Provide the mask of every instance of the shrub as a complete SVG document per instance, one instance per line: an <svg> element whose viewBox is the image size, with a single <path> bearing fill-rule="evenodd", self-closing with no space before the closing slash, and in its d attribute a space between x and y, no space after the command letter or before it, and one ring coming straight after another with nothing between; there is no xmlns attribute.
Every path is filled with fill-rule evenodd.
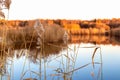
<svg viewBox="0 0 120 80"><path fill-rule="evenodd" d="M65 31L63 28L56 24L51 24L49 25L44 27L45 29L44 38L46 42L55 42L62 41L63 40L63 36Z"/></svg>

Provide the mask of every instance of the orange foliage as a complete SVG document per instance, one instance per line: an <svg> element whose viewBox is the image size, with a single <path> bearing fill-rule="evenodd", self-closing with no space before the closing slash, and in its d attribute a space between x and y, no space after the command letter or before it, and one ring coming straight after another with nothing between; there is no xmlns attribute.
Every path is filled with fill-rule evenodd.
<svg viewBox="0 0 120 80"><path fill-rule="evenodd" d="M80 26L77 24L73 24L75 23L71 24L64 24L64 28L67 30L80 30Z"/></svg>
<svg viewBox="0 0 120 80"><path fill-rule="evenodd" d="M48 24L53 24L54 23L53 20L48 20L48 22L47 20Z"/></svg>
<svg viewBox="0 0 120 80"><path fill-rule="evenodd" d="M111 28L109 26L103 23L96 23L96 28L100 28L98 29L103 28L106 30L109 30Z"/></svg>

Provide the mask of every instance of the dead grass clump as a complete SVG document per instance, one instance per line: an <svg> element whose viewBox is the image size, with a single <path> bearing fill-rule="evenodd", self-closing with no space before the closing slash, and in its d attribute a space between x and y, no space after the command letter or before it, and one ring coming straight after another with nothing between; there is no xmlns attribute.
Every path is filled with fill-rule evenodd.
<svg viewBox="0 0 120 80"><path fill-rule="evenodd" d="M56 24L51 24L47 26L44 26L45 30L44 34L44 38L45 42L58 42L63 40L63 36L65 32L65 30L63 28Z"/></svg>
<svg viewBox="0 0 120 80"><path fill-rule="evenodd" d="M20 46L26 46L26 48L28 44L28 47L34 45L36 45L37 40L38 36L38 35L34 28L32 27L23 27L25 28L13 29L9 29L7 32L7 40L12 42L12 45L17 46L17 45ZM50 24L52 25L44 26L45 32L44 31L44 36L41 37L44 38L44 42L46 43L47 42L56 42L63 41L63 36L65 32L65 30L61 27L60 26L55 24ZM32 44L33 43L35 44Z"/></svg>
<svg viewBox="0 0 120 80"><path fill-rule="evenodd" d="M9 29L7 32L7 40L10 42L12 42L11 46L12 44L14 47L17 46L26 46L27 48L27 44L29 46L28 44L34 43L37 37L37 36L33 28L25 27L25 28L14 30L16 29Z"/></svg>

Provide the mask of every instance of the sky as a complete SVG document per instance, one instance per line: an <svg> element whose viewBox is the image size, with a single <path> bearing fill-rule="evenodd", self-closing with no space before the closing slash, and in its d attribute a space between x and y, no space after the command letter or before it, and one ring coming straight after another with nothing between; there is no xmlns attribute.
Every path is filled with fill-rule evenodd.
<svg viewBox="0 0 120 80"><path fill-rule="evenodd" d="M9 19L12 20L18 20L16 19L23 20L38 19L76 19L87 20L101 18L120 18L120 7L119 0L12 0L11 7L10 5Z"/></svg>

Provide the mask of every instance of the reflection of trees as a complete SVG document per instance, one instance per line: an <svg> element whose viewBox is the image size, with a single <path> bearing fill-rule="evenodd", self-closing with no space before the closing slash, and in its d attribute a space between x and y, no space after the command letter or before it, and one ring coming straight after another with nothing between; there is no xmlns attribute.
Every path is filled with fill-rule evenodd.
<svg viewBox="0 0 120 80"><path fill-rule="evenodd" d="M114 42L113 45L117 44L120 45L120 37L116 36L111 36L110 39L111 42Z"/></svg>
<svg viewBox="0 0 120 80"><path fill-rule="evenodd" d="M115 37L111 36L113 37L110 36L98 35L97 35L72 35L70 41L71 39L71 43L88 43L99 44L103 44L103 45L107 44L111 44L116 45L114 44L119 45L120 43L120 38L119 37Z"/></svg>
<svg viewBox="0 0 120 80"><path fill-rule="evenodd" d="M43 52L42 54L41 51L36 49L26 49L12 50L15 52L10 52L14 54L8 54L4 56L3 56L5 60L4 61L8 60L9 57L7 56L16 56L14 57L18 59L22 58L23 64L21 65L20 63L22 70L20 77L21 80L23 79L27 80L28 79L38 79L38 78L39 77L39 79L44 80L50 80L48 79L47 79L48 75L47 71L50 66L51 66L55 67L50 69L54 71L51 71L50 73L51 77L55 78L55 79L57 78L67 80L71 79L72 80L72 77L75 72L80 70L88 66L89 65L94 65L92 66L101 65L102 62L96 62L93 60L91 60L93 61L83 65L79 65L76 67L77 64L76 63L78 56L79 52L80 53L79 49L82 48L94 48L94 52L93 55L95 55L91 58L95 59L94 58L96 54L95 54L99 49L99 47L92 47L94 46L90 47L81 47L80 45L76 46L75 45L73 50L73 48L69 48L69 49L64 45L60 43L61 44L54 44L50 43L46 45L44 45ZM35 68L39 68L39 71L36 71L33 69L31 64L33 64L34 63L38 63L35 65L39 65ZM94 74L94 69L91 73L92 76L96 78L97 77L93 75L97 73L95 73ZM100 69L98 72L99 73L102 73L101 72L101 66ZM34 78L33 75L39 76L37 77L37 78ZM29 75L30 74L31 76L27 76L27 78L26 79L25 75ZM57 54L61 52L59 51L63 51L63 53L59 54ZM52 57L50 55L57 55ZM50 64L52 63L56 62L55 63L57 64ZM12 80L11 76L9 76L11 80ZM5 61L5 63L8 67L8 63L7 65ZM99 77L99 75L98 73L98 77ZM1 59L3 59L2 57ZM13 75L15 75L14 73ZM101 78L101 75L100 76Z"/></svg>
<svg viewBox="0 0 120 80"><path fill-rule="evenodd" d="M46 76L47 72L46 74L47 66L46 68L47 64L46 65L47 61L48 63L49 55L53 55L54 54L55 55L59 53L63 48L61 48L65 45L60 44L62 45L58 44L46 44L48 45L44 45L44 47L42 51L38 49L25 50L21 51L24 53L20 55L23 56L25 56L24 64L23 65L23 69L21 75L21 79L25 79L25 80L29 79L33 79L30 75L30 78L25 78L25 75L28 74L33 75L34 73L37 77L38 75L40 80L43 74L44 76L43 75L44 79L45 80L46 80ZM36 65L40 65L36 68L39 68L39 72L37 72L33 70L29 67L32 67L30 66L31 62L36 63L38 64ZM27 70L25 67L27 64L29 66ZM26 60L28 59L28 64Z"/></svg>
<svg viewBox="0 0 120 80"><path fill-rule="evenodd" d="M23 67L23 70L21 74L22 74L21 77L21 79L23 79L25 74L28 74L29 72L37 75L40 76L40 73L35 72L29 68L27 71L25 68L25 66L28 65L30 66L31 62L36 63L41 66L41 65L46 63L46 62L49 58L50 55L55 55L59 53L62 49L63 46L64 48L64 45L60 43L59 44L55 43L57 44L51 44L53 43L44 45L44 48L43 49L44 53L41 53L41 51L36 49L37 48L33 49L35 48L30 49L26 49L22 48L24 49L19 49L15 50L15 48L12 50L7 51L5 52L1 52L0 57L0 75L2 80L5 75L6 77L5 76L6 80L8 78L12 79L13 76L11 76L15 74L14 73L12 70L13 65L14 67L14 63L13 59L14 61L13 57L14 55L14 58L21 59L19 58L25 57L25 60L23 60L23 65L20 66ZM25 61L27 60L29 61L29 65L28 62ZM9 71L9 67L10 69L12 71Z"/></svg>
<svg viewBox="0 0 120 80"><path fill-rule="evenodd" d="M37 58L38 60L39 58L40 53L42 58L47 58L52 55L56 55L60 53L59 52L63 49L62 48L64 45L60 43L56 43L58 44L48 44L44 45L43 51L45 52L43 53L40 52L42 51L34 49L30 50L29 57L32 62L36 62ZM61 47L60 48L60 46L61 46Z"/></svg>
<svg viewBox="0 0 120 80"><path fill-rule="evenodd" d="M29 59L33 62L36 62L37 58L38 60L39 58L40 53L42 58L46 57L46 58L50 56L50 55L54 55L59 54L59 53L62 49L62 48L66 46L62 43L53 43L55 44L51 43L47 43L49 44L45 44L43 49L44 53L41 53L41 50L37 50L37 49L32 47L31 49L23 49L25 48L20 49L19 47L19 50L17 46L17 49L13 48L16 50L12 50L15 52L13 54L9 53L9 56L16 56L17 60L18 59L23 56L28 55L29 55ZM24 53L27 51L28 51L28 54Z"/></svg>

